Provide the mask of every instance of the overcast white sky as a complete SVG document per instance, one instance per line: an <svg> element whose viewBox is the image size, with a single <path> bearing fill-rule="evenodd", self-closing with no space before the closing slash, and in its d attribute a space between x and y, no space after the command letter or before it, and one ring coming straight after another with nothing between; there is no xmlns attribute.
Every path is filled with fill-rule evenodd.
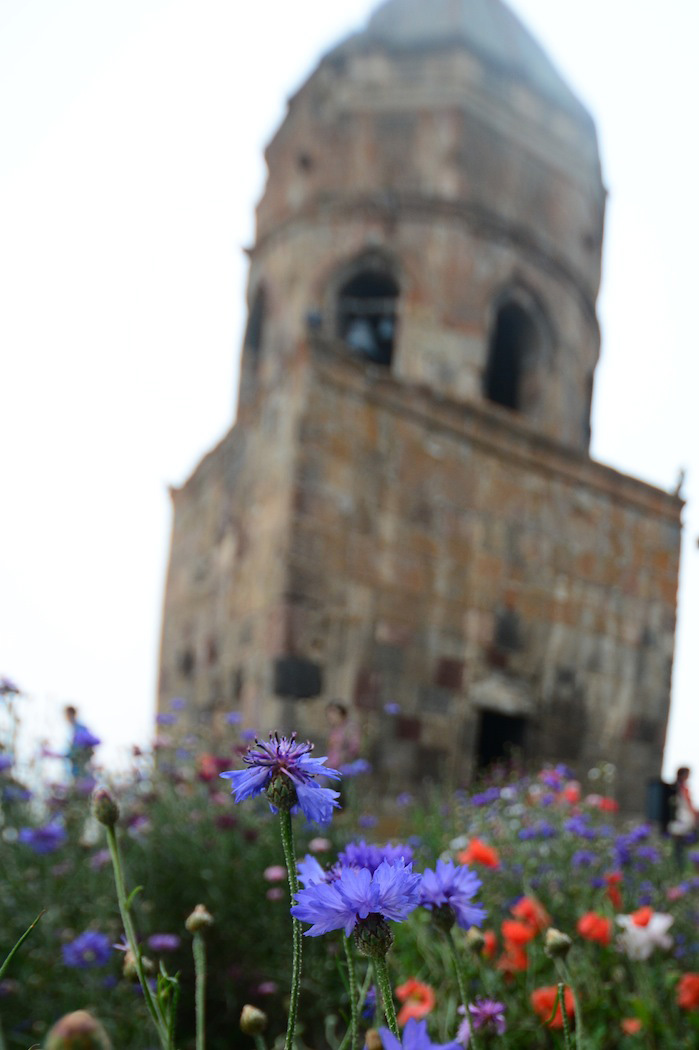
<svg viewBox="0 0 699 1050"><path fill-rule="evenodd" d="M73 700L93 730L115 747L149 739L152 727L162 594L170 530L169 483L181 483L199 459L225 432L233 418L246 269L242 248L253 240L253 208L264 182L263 147L284 114L284 103L326 48L365 20L372 0L256 0L0 0L0 669L30 692L25 714L55 741L64 735L60 705ZM699 646L699 554L696 550L699 459L696 255L699 242L699 150L697 134L699 3L688 0L510 0L597 119L609 202L601 312L604 338L594 404L593 452L595 457L665 488L674 488L680 465L687 468L684 554L668 768L681 760L699 765Z"/></svg>

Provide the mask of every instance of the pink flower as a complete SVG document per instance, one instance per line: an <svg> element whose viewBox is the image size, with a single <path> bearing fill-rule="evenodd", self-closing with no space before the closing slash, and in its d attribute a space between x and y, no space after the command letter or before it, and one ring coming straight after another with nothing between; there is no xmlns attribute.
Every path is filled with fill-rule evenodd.
<svg viewBox="0 0 699 1050"><path fill-rule="evenodd" d="M287 875L287 871L285 867L280 865L273 865L266 868L263 873L264 879L269 882L285 881Z"/></svg>

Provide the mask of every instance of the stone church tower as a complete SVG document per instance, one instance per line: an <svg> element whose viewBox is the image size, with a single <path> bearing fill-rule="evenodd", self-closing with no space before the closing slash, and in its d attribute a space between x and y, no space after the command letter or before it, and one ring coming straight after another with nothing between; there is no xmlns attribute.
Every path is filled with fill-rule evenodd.
<svg viewBox="0 0 699 1050"><path fill-rule="evenodd" d="M340 697L363 728L367 754L396 783L401 773L466 782L476 769L516 745L531 759L565 760L584 768L604 757L620 766L622 797L637 799L648 776L659 771L669 706L682 501L589 459L591 397L600 341L596 314L605 200L594 124L540 47L501 0L387 0L361 31L330 51L291 101L287 116L267 149L268 182L259 206L251 260L238 418L230 432L174 494L174 526L165 600L159 704L166 711L174 695L191 701L181 733L197 728L222 742L233 709L254 729L291 728L323 738L325 702Z"/></svg>

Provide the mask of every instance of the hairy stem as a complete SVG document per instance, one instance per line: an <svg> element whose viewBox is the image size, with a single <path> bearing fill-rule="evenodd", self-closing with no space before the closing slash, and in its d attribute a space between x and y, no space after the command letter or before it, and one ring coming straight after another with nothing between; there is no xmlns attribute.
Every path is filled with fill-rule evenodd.
<svg viewBox="0 0 699 1050"><path fill-rule="evenodd" d="M565 986L563 982L559 980L558 987L558 997L561 1009L564 1038L564 1043L566 1050L573 1050L573 1044L571 1036L569 1020L565 1004Z"/></svg>
<svg viewBox="0 0 699 1050"><path fill-rule="evenodd" d="M302 933L300 921L292 916L292 974L288 1020L285 1042L285 1050L292 1050L298 1010L302 963ZM287 871L290 895L293 904L299 889L296 862L292 821L290 811L279 809L279 813L282 843Z"/></svg>
<svg viewBox="0 0 699 1050"><path fill-rule="evenodd" d="M349 938L342 936L343 943L348 971L349 996L350 1000L350 1018L351 1050L358 1050L359 1046L358 1012L357 989L355 963Z"/></svg>
<svg viewBox="0 0 699 1050"><path fill-rule="evenodd" d="M157 1000L153 995L144 970L142 958L131 916L129 903L124 880L123 869L116 831L112 825L105 829L114 872L118 905L128 945L134 958L134 964L147 1008L156 1029L163 1050L171 1050L172 1044L168 1025Z"/></svg>
<svg viewBox="0 0 699 1050"><path fill-rule="evenodd" d="M387 1026L391 1032L396 1038L400 1039L395 1010L392 991L388 969L385 957L381 958L373 958L374 970L378 987L380 992L383 1008Z"/></svg>
<svg viewBox="0 0 699 1050"><path fill-rule="evenodd" d="M206 955L204 939L201 931L195 931L193 935L193 953L195 968L195 1001L196 1023L196 1050L205 1050L205 1004L206 982Z"/></svg>

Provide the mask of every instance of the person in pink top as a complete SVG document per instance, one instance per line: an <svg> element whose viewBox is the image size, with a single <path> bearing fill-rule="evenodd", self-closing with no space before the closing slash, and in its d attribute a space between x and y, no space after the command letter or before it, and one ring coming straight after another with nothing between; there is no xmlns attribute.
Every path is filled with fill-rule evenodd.
<svg viewBox="0 0 699 1050"><path fill-rule="evenodd" d="M668 825L668 830L674 841L675 855L678 866L682 867L684 849L688 839L695 831L697 824L697 812L692 799L688 783L691 771L688 767L680 767L677 771L675 787L675 817Z"/></svg>
<svg viewBox="0 0 699 1050"><path fill-rule="evenodd" d="M330 768L341 769L358 758L360 750L359 728L349 718L347 707L339 701L333 700L326 706L326 717L329 727L327 753L327 764Z"/></svg>

